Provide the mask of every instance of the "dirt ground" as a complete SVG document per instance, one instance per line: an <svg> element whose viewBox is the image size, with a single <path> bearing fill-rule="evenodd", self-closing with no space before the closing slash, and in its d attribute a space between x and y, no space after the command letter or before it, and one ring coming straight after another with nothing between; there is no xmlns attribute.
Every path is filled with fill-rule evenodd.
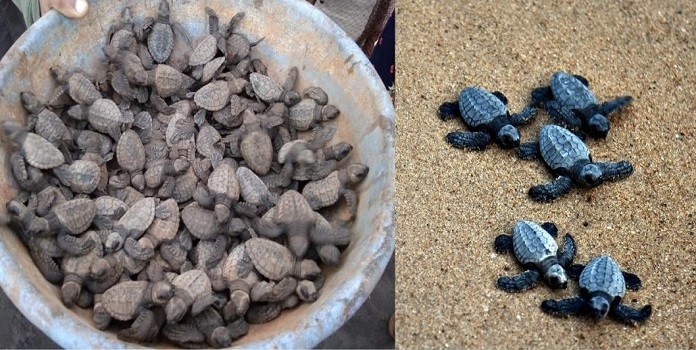
<svg viewBox="0 0 696 350"><path fill-rule="evenodd" d="M696 297L695 230L696 200L695 184L696 112L696 3L689 1L517 1L507 2L398 0L397 5L397 83L396 87L397 179L396 303L398 348L696 348ZM606 140L588 140L588 145L596 161L629 160L635 172L623 181L606 183L591 190L576 189L552 203L535 203L526 196L529 188L553 178L540 162L518 160L515 150L503 150L494 143L482 152L454 149L443 140L448 132L464 128L460 120L440 121L436 112L442 102L455 100L463 87L475 85L505 93L513 114L528 105L532 88L549 84L551 73L560 70L585 76L597 97L602 101L626 94L634 97L633 105L611 117L612 128ZM557 292L543 285L519 294L509 294L494 288L498 276L518 274L521 269L512 256L495 254L492 242L499 233L510 232L518 219L556 222L561 233L572 233L579 249L575 262L585 263L601 253L612 255L623 269L637 274L644 284L640 292L628 291L624 301L635 308L651 303L654 313L643 326L629 327L607 319L596 322L584 317L554 318L539 311L543 299L560 299L577 293L577 283ZM520 128L523 141L535 138L540 126L549 122L549 115L540 110L531 123Z"/></svg>

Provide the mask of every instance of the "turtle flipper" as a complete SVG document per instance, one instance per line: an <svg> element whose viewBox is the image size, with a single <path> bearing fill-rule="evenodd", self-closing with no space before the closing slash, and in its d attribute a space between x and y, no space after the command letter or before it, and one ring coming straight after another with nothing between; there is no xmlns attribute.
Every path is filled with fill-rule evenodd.
<svg viewBox="0 0 696 350"><path fill-rule="evenodd" d="M458 117L462 117L459 108L459 104L456 100L455 102L448 102L444 103L439 107L438 111L438 115L441 120L447 120L452 119Z"/></svg>
<svg viewBox="0 0 696 350"><path fill-rule="evenodd" d="M548 299L543 301L541 305L542 312L556 316L566 316L574 314L581 312L585 305L585 300L579 296L574 297L565 299L557 300Z"/></svg>
<svg viewBox="0 0 696 350"><path fill-rule="evenodd" d="M123 248L128 255L134 259L142 261L146 261L155 255L154 249L150 246L145 246L143 245L132 237L127 237L124 243Z"/></svg>
<svg viewBox="0 0 696 350"><path fill-rule="evenodd" d="M536 114L537 108L533 106L526 106L521 112L513 114L509 117L510 121L510 125L517 126L527 123Z"/></svg>
<svg viewBox="0 0 696 350"><path fill-rule="evenodd" d="M566 234L563 248L562 252L557 252L557 256L559 264L565 268L569 266L575 256L577 250L575 242L573 238L570 234Z"/></svg>
<svg viewBox="0 0 696 350"><path fill-rule="evenodd" d="M355 217L355 216L357 212L357 196L353 190L347 189L342 189L341 194L346 200L350 212L351 218Z"/></svg>
<svg viewBox="0 0 696 350"><path fill-rule="evenodd" d="M620 180L627 177L633 173L633 167L631 163L627 161L620 161L618 162L601 162L595 163L599 168L602 173L603 180L614 181Z"/></svg>
<svg viewBox="0 0 696 350"><path fill-rule="evenodd" d="M633 325L642 323L648 319L651 315L652 309L651 305L647 305L639 310L635 309L623 304L618 304L610 310L611 315L616 319L624 323L629 325Z"/></svg>
<svg viewBox="0 0 696 350"><path fill-rule="evenodd" d="M530 160L535 159L539 157L540 153L539 143L535 141L536 142L528 142L524 143L519 146L518 155L520 159Z"/></svg>
<svg viewBox="0 0 696 350"><path fill-rule="evenodd" d="M497 287L502 290L513 293L521 292L534 286L540 279L540 275L537 271L533 270L526 270L526 271L512 277L504 276L499 278L497 282Z"/></svg>
<svg viewBox="0 0 696 350"><path fill-rule="evenodd" d="M129 328L121 330L117 334L118 339L129 342L149 342L154 340L159 330L158 326L156 323L154 312L146 309L142 312L139 315Z"/></svg>
<svg viewBox="0 0 696 350"><path fill-rule="evenodd" d="M579 130L582 126L582 121L573 111L561 106L557 101L553 100L546 103L545 107L553 122L560 125L573 132Z"/></svg>
<svg viewBox="0 0 696 350"><path fill-rule="evenodd" d="M572 182L570 178L563 176L559 176L559 177L543 185L538 185L534 186L529 189L528 194L533 200L538 202L547 201L552 201L569 192L571 188Z"/></svg>
<svg viewBox="0 0 696 350"><path fill-rule="evenodd" d="M586 265L578 264L574 264L569 267L565 268L568 274L571 279L578 280L580 275L584 269Z"/></svg>
<svg viewBox="0 0 696 350"><path fill-rule="evenodd" d="M547 231L552 237L556 238L558 233L558 230L556 226L553 222L545 222L540 225L545 231Z"/></svg>
<svg viewBox="0 0 696 350"><path fill-rule="evenodd" d="M573 75L573 77L574 77L578 80L584 85L587 87L589 87L589 83L587 79L584 77L580 75Z"/></svg>
<svg viewBox="0 0 696 350"><path fill-rule="evenodd" d="M604 116L608 116L613 113L626 106L632 103L633 99L631 96L621 96L611 100L603 102L599 108L601 112Z"/></svg>
<svg viewBox="0 0 696 350"><path fill-rule="evenodd" d="M90 237L80 238L70 235L64 232L59 232L56 238L56 242L59 247L68 253L75 256L79 256L87 254L94 247L95 243Z"/></svg>
<svg viewBox="0 0 696 350"><path fill-rule="evenodd" d="M642 283L640 279L637 275L628 272L622 271L621 272L625 280L626 288L635 291L639 290L642 286Z"/></svg>
<svg viewBox="0 0 696 350"><path fill-rule="evenodd" d="M535 88L532 92L531 96L532 100L532 104L539 107L544 106L549 101L553 100L553 94L550 86L545 86L543 87Z"/></svg>
<svg viewBox="0 0 696 350"><path fill-rule="evenodd" d="M192 305L191 310L191 315L195 317L202 312L208 307L212 306L217 300L214 294L205 294L196 299Z"/></svg>
<svg viewBox="0 0 696 350"><path fill-rule="evenodd" d="M512 250L513 246L512 242L512 238L510 235L504 234L500 234L502 235L497 236L494 242L495 251L501 254L506 253Z"/></svg>
<svg viewBox="0 0 696 350"><path fill-rule="evenodd" d="M492 94L493 95L497 98L505 105L509 104L508 103L508 99L507 98L502 92L498 91L493 91Z"/></svg>
<svg viewBox="0 0 696 350"><path fill-rule="evenodd" d="M446 137L446 141L454 147L457 148L468 148L474 150L484 150L490 141L490 137L489 134L482 132L450 132Z"/></svg>

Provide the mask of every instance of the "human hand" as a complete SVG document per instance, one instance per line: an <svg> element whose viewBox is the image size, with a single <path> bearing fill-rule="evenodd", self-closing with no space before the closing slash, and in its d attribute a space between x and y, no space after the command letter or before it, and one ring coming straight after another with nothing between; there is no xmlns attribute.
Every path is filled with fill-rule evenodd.
<svg viewBox="0 0 696 350"><path fill-rule="evenodd" d="M85 16L87 12L88 8L88 4L86 0L40 0L40 7L42 16L46 13L51 9L55 9L67 17L72 18L81 18Z"/></svg>

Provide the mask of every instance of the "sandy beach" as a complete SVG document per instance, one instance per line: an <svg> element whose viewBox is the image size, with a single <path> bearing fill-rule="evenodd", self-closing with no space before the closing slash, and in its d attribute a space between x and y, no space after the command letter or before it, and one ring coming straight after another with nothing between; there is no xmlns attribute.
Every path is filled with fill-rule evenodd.
<svg viewBox="0 0 696 350"><path fill-rule="evenodd" d="M397 0L397 24L396 133L397 141L396 270L397 348L682 348L696 348L696 251L694 219L696 212L696 117L696 3L689 1L520 1L508 2ZM529 103L532 88L549 84L551 73L560 70L585 76L600 102L622 95L633 95L633 104L610 118L612 128L606 140L589 140L587 144L595 161L629 160L635 172L625 180L607 183L590 190L574 188L570 193L551 203L535 203L526 196L529 188L553 178L541 162L518 160L516 150L504 150L494 143L483 152L455 149L443 141L446 133L464 128L461 120L440 121L436 112L441 103L455 100L463 87L476 86L505 93L512 113L522 110ZM627 291L624 303L637 308L651 303L654 314L644 325L632 327L607 319L596 322L586 317L555 318L542 313L539 307L544 299L561 299L578 293L577 283L571 283L568 289L555 291L543 284L517 295L495 289L496 278L503 275L511 276L522 271L512 255L499 255L493 251L493 241L499 233L510 232L518 219L555 222L561 234L572 233L579 248L575 261L581 264L600 254L611 254L624 270L637 274L644 284L640 291ZM541 109L530 123L520 128L523 141L534 139L540 127L549 122L549 115Z"/></svg>

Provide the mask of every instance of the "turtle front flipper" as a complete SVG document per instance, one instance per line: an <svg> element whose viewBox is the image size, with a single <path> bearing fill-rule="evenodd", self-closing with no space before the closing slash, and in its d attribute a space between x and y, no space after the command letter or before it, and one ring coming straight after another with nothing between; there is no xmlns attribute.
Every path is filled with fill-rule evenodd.
<svg viewBox="0 0 696 350"><path fill-rule="evenodd" d="M123 244L123 248L128 255L134 259L142 261L146 261L153 257L155 252L152 246L143 245L132 237L127 237Z"/></svg>
<svg viewBox="0 0 696 350"><path fill-rule="evenodd" d="M558 229L554 223L552 222L545 222L540 225L545 231L546 231L554 238L556 238L558 234Z"/></svg>
<svg viewBox="0 0 696 350"><path fill-rule="evenodd" d="M348 189L342 189L340 194L345 198L348 205L349 210L351 219L352 218L354 218L357 212L357 197L356 193L352 190Z"/></svg>
<svg viewBox="0 0 696 350"><path fill-rule="evenodd" d="M580 130L582 126L582 121L573 111L566 108L556 101L553 100L546 103L545 107L553 122L560 125L573 132Z"/></svg>
<svg viewBox="0 0 696 350"><path fill-rule="evenodd" d="M449 120L458 117L462 117L459 109L459 105L458 100L454 102L448 102L444 103L439 107L438 111L438 115L441 120Z"/></svg>
<svg viewBox="0 0 696 350"><path fill-rule="evenodd" d="M632 273L621 271L625 281L626 288L635 291L639 290L642 286L642 282L638 276Z"/></svg>
<svg viewBox="0 0 696 350"><path fill-rule="evenodd" d="M118 332L117 335L118 339L129 342L150 342L154 340L159 330L159 328L156 321L154 312L146 309L140 313L136 319L132 324L130 328L124 329Z"/></svg>
<svg viewBox="0 0 696 350"><path fill-rule="evenodd" d="M560 300L554 300L550 299L542 301L541 307L542 311L548 314L556 316L566 316L580 313L584 307L586 303L585 299L579 296L574 297Z"/></svg>
<svg viewBox="0 0 696 350"><path fill-rule="evenodd" d="M494 242L495 251L500 254L502 254L510 252L513 248L512 238L510 235L504 234L500 234L502 235L497 236Z"/></svg>
<svg viewBox="0 0 696 350"><path fill-rule="evenodd" d="M483 132L450 132L446 137L446 141L454 147L462 149L467 148L473 150L482 150L486 148L490 141L490 134Z"/></svg>
<svg viewBox="0 0 696 350"><path fill-rule="evenodd" d="M651 305L647 305L639 310L635 309L623 304L618 304L610 310L611 315L616 319L626 324L631 325L639 324L644 322L650 317L652 313L652 309Z"/></svg>
<svg viewBox="0 0 696 350"><path fill-rule="evenodd" d="M162 330L163 336L174 343L187 347L192 347L197 344L201 347L205 347L205 335L196 328L196 327L189 323L182 323L178 324L169 324L164 326Z"/></svg>
<svg viewBox="0 0 696 350"><path fill-rule="evenodd" d="M589 88L589 81L584 77L580 75L573 75L573 77L577 79L579 81L585 86Z"/></svg>
<svg viewBox="0 0 696 350"><path fill-rule="evenodd" d="M532 92L531 96L532 100L532 104L539 107L545 106L546 103L554 99L554 97L550 86L542 86L544 87L535 88Z"/></svg>
<svg viewBox="0 0 696 350"><path fill-rule="evenodd" d="M535 201L539 202L548 201L552 201L556 199L569 192L571 188L572 182L570 178L563 176L559 176L559 177L543 185L537 185L530 188L528 195Z"/></svg>
<svg viewBox="0 0 696 350"><path fill-rule="evenodd" d="M511 125L516 126L522 125L526 123L531 120L534 115L536 114L537 108L533 106L526 106L523 110L510 116L509 119Z"/></svg>
<svg viewBox="0 0 696 350"><path fill-rule="evenodd" d="M499 91L492 91L494 92L490 93L500 100L503 104L507 106L508 102L508 100L506 96L501 92Z"/></svg>
<svg viewBox="0 0 696 350"><path fill-rule="evenodd" d="M621 96L611 100L603 102L599 107L602 114L607 117L620 109L632 103L633 99L631 96Z"/></svg>
<svg viewBox="0 0 696 350"><path fill-rule="evenodd" d="M528 142L524 143L519 146L518 154L519 158L526 160L531 160L539 158L540 152L539 143L535 141L536 142Z"/></svg>
<svg viewBox="0 0 696 350"><path fill-rule="evenodd" d="M191 307L191 315L195 317L209 307L216 303L217 299L214 294L202 294L197 297Z"/></svg>
<svg viewBox="0 0 696 350"><path fill-rule="evenodd" d="M519 274L512 277L504 276L499 278L497 282L497 287L502 290L513 293L521 292L534 286L540 279L540 275L537 271L533 270L528 270L524 272Z"/></svg>
<svg viewBox="0 0 696 350"><path fill-rule="evenodd" d="M578 264L574 264L569 267L565 268L570 278L577 281L578 280L580 275L584 269L586 265Z"/></svg>
<svg viewBox="0 0 696 350"><path fill-rule="evenodd" d="M573 259L577 251L576 246L574 240L570 234L566 234L563 248L562 252L558 252L557 257L559 264L565 268L569 266Z"/></svg>
<svg viewBox="0 0 696 350"><path fill-rule="evenodd" d="M56 238L56 242L59 247L71 255L77 256L81 256L86 254L90 252L95 245L95 242L90 237L86 236L83 238L79 238L75 236L70 235L64 232L59 232Z"/></svg>
<svg viewBox="0 0 696 350"><path fill-rule="evenodd" d="M599 168L602 174L603 180L611 181L615 181L620 180L629 176L633 173L633 167L631 163L627 161L621 161L617 162L601 162L595 163Z"/></svg>

